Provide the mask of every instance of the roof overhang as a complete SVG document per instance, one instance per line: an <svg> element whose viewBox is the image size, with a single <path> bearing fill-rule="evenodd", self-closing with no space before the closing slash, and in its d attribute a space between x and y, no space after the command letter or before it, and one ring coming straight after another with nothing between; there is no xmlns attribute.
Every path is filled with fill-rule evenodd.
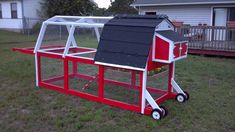
<svg viewBox="0 0 235 132"><path fill-rule="evenodd" d="M147 4L137 4L139 3L135 4L131 4L131 6L135 7L144 6L166 6L173 5L171 6L176 5L207 5L211 4L215 5L220 4L235 4L235 1L222 1L218 2L192 2L178 3L163 3L157 4L159 3L149 4L145 3Z"/></svg>

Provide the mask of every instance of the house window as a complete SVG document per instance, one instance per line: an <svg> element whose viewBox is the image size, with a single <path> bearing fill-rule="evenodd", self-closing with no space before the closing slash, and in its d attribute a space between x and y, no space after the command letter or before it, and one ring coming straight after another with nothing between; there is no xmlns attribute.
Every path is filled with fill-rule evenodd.
<svg viewBox="0 0 235 132"><path fill-rule="evenodd" d="M0 2L0 19L2 19L2 6Z"/></svg>
<svg viewBox="0 0 235 132"><path fill-rule="evenodd" d="M235 21L235 7L231 7L233 8L228 8L228 20L231 21Z"/></svg>
<svg viewBox="0 0 235 132"><path fill-rule="evenodd" d="M235 21L235 7L217 7L213 9L213 26L226 26L227 22L230 21Z"/></svg>
<svg viewBox="0 0 235 132"><path fill-rule="evenodd" d="M156 15L156 12L145 12L145 15Z"/></svg>
<svg viewBox="0 0 235 132"><path fill-rule="evenodd" d="M18 18L17 15L17 3L11 3L11 18L15 19Z"/></svg>

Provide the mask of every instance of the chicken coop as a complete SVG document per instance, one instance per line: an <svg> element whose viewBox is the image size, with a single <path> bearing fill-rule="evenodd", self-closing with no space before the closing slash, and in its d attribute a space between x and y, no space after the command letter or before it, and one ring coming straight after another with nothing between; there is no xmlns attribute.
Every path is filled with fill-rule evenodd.
<svg viewBox="0 0 235 132"><path fill-rule="evenodd" d="M12 50L36 56L35 57L36 85L41 88L45 88L72 95L109 105L136 112L146 115L151 115L153 119L158 120L167 115L167 110L161 103L170 99L175 99L179 102L184 102L189 99L189 94L181 89L175 80L175 62L179 60L187 57L188 41L183 37L174 32L174 26L165 15L148 16L132 15L121 15L113 17L67 16L55 16L43 22L35 47L15 48ZM43 41L46 37L47 32L50 26L62 26L68 35L63 43L56 40L53 44L49 42L45 43ZM87 29L91 30L97 41L97 48L88 47L84 46L85 41L79 41L79 37L76 37L77 31L81 31ZM158 80L162 79L165 76L165 80L160 86ZM52 32L53 35L58 32Z"/></svg>

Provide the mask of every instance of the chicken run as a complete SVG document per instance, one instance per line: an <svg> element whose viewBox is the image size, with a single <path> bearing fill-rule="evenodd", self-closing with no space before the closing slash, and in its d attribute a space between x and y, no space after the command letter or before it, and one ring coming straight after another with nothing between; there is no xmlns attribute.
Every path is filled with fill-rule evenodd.
<svg viewBox="0 0 235 132"><path fill-rule="evenodd" d="M53 90L109 105L151 116L154 120L159 120L167 115L167 110L164 106L160 106L161 103L169 99L175 99L182 104L189 99L189 94L185 91L176 83L174 75L175 71L175 61L183 59L187 57L188 42L187 39L174 32L174 27L168 17L164 15L149 16L133 15L120 15L113 17L72 16L55 16L43 22L35 47L19 48L13 48L13 51L17 51L23 53L35 56L36 86ZM64 45L58 44L42 43L45 37L45 33L50 25L59 26L64 26L67 31L68 35L67 39ZM78 43L75 36L76 30L92 29L97 40L98 44L98 48L83 47ZM165 89L158 87L151 87L148 80L152 79L154 83L164 76L166 76ZM42 70L49 67L53 69L60 68L60 72L54 71L53 75L45 76L48 72L52 74L53 70L46 71ZM46 62L44 59L48 59ZM88 70L93 70L92 72ZM159 78L154 78L156 76Z"/></svg>

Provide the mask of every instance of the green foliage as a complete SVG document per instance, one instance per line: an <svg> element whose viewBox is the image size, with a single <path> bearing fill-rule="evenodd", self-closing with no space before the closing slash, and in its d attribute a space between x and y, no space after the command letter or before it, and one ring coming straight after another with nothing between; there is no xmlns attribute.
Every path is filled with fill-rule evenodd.
<svg viewBox="0 0 235 132"><path fill-rule="evenodd" d="M43 2L41 2L41 6L42 10L37 12L39 13L39 15L44 18L47 17L51 17L57 15L65 15L82 16L86 16L90 15L97 16L111 15L122 14L137 14L138 11L134 8L129 5L133 3L133 0L116 0L112 2L110 7L107 9L103 8L99 8L96 3L92 2L92 0L43 0Z"/></svg>
<svg viewBox="0 0 235 132"><path fill-rule="evenodd" d="M96 16L105 16L106 9L105 8L101 8L95 7L94 12L93 10L93 15Z"/></svg>
<svg viewBox="0 0 235 132"><path fill-rule="evenodd" d="M97 5L94 3L88 0L44 0L41 4L43 10L41 11L44 11L40 13L40 14L45 17L51 17L57 15L72 15L83 16L92 15L93 12L96 7L97 9Z"/></svg>
<svg viewBox="0 0 235 132"><path fill-rule="evenodd" d="M132 4L134 0L116 0L112 2L110 7L108 8L107 12L111 12L110 13L115 15L116 14L137 14L138 11L134 8L129 5Z"/></svg>
<svg viewBox="0 0 235 132"><path fill-rule="evenodd" d="M31 34L39 33L40 29L42 24L39 22L37 23L33 26L31 33L33 33Z"/></svg>

